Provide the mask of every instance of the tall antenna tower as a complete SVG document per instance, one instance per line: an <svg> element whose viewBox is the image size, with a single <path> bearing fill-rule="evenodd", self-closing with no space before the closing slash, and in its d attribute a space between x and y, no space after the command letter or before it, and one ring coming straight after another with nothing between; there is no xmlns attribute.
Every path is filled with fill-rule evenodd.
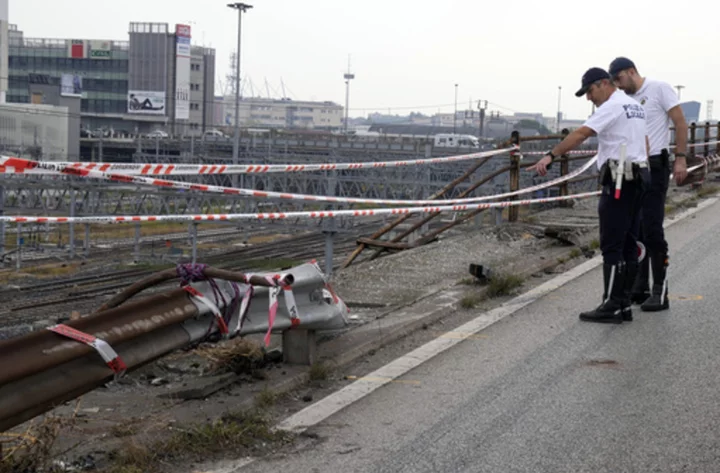
<svg viewBox="0 0 720 473"><path fill-rule="evenodd" d="M350 55L348 55L348 71L344 75L346 86L345 114L344 125L344 130L347 134L348 129L349 111L350 81L356 77L351 71Z"/></svg>
<svg viewBox="0 0 720 473"><path fill-rule="evenodd" d="M230 53L230 68L228 73L226 76L226 95L235 95L236 83L236 64L237 56L236 52Z"/></svg>

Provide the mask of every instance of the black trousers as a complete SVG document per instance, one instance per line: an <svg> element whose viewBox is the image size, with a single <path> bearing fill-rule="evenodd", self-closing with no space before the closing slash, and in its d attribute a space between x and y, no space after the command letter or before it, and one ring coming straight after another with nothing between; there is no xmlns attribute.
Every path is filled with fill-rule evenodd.
<svg viewBox="0 0 720 473"><path fill-rule="evenodd" d="M651 182L643 200L640 216L641 221L639 239L646 246L649 256L653 254L663 258L668 256L668 244L665 238L663 223L665 215L665 206L667 193L669 185L670 168L669 157L666 151L661 154L652 156L649 158Z"/></svg>
<svg viewBox="0 0 720 473"><path fill-rule="evenodd" d="M640 228L640 212L643 204L644 196L650 184L650 174L647 168L641 169L635 169L633 181L624 180L622 187L620 199L614 199L615 187L608 171L601 180L602 191L599 201L598 209L600 225L600 246L603 257L604 263L614 265L623 262L638 262L637 244Z"/></svg>

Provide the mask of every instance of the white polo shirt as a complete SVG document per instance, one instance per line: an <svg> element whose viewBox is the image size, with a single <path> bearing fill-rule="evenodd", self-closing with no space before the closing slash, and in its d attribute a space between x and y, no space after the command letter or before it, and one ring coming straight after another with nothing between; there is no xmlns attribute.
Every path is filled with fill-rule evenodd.
<svg viewBox="0 0 720 473"><path fill-rule="evenodd" d="M669 148L671 135L670 130L672 123L667 111L680 104L676 92L670 84L664 82L646 78L641 88L634 94L629 96L633 98L646 108L648 135L650 146L650 155L652 156L660 154L663 148Z"/></svg>
<svg viewBox="0 0 720 473"><path fill-rule="evenodd" d="M640 162L647 161L646 134L646 113L642 105L618 89L610 97L607 101L597 108L595 113L583 124L597 133L598 145L598 155L597 166L599 170L608 159L619 160L621 146L624 142L626 146L626 162Z"/></svg>

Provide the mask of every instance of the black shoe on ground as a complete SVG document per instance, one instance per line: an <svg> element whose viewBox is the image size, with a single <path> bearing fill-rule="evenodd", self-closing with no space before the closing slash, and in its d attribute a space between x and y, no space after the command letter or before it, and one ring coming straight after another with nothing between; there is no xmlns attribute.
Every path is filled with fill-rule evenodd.
<svg viewBox="0 0 720 473"><path fill-rule="evenodd" d="M660 286L659 287L653 286L653 290L651 295L641 306L641 310L647 312L654 312L661 311L669 309L668 292L666 287Z"/></svg>

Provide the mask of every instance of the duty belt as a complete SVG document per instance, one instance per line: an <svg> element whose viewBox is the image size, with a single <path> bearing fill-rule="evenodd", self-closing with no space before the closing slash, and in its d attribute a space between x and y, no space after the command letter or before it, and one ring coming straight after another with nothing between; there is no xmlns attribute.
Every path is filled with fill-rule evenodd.
<svg viewBox="0 0 720 473"><path fill-rule="evenodd" d="M640 162L626 162L624 172L624 179L627 181L632 181L634 178L636 170L648 168L648 161L642 161ZM619 160L610 159L602 166L607 168L610 172L613 183L616 179L619 165ZM601 169L601 176L603 173Z"/></svg>

